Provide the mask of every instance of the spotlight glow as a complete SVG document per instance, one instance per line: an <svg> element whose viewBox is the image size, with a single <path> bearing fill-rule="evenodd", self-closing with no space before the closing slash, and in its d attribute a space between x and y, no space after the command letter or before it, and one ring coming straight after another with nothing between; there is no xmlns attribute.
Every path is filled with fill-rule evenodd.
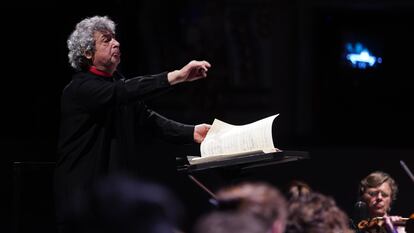
<svg viewBox="0 0 414 233"><path fill-rule="evenodd" d="M352 67L360 69L365 69L368 67L373 67L377 64L383 63L382 62L382 58L380 57L376 57L372 55L371 54L368 49L364 47L361 43L357 43L354 45L350 44L352 43L347 43L346 46L347 53L346 58L352 65Z"/></svg>

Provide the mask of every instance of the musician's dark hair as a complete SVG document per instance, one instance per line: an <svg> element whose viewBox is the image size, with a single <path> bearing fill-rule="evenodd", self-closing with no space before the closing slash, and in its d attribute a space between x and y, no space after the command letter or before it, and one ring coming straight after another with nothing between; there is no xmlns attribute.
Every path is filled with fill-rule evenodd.
<svg viewBox="0 0 414 233"><path fill-rule="evenodd" d="M285 233L335 233L340 232L345 233L349 233L353 232L349 225L349 219L346 213L339 208L333 198L329 197L317 192L311 192L309 193L290 200L288 209L289 213Z"/></svg>
<svg viewBox="0 0 414 233"><path fill-rule="evenodd" d="M219 211L215 211L205 215L198 219L194 227L194 233L259 233L268 232L268 226L266 222L254 215L248 213L236 212Z"/></svg>
<svg viewBox="0 0 414 233"><path fill-rule="evenodd" d="M298 180L295 180L291 181L288 187L287 198L290 200L301 197L302 196L307 195L313 191L312 189L306 182Z"/></svg>
<svg viewBox="0 0 414 233"><path fill-rule="evenodd" d="M227 210L253 214L267 223L269 227L277 220L281 222L284 225L286 221L287 213L286 209L287 205L285 197L276 187L264 182L244 182L223 188L217 192L218 203L221 210Z"/></svg>
<svg viewBox="0 0 414 233"><path fill-rule="evenodd" d="M175 227L182 216L183 211L181 205L171 192L164 187L157 184L142 180L126 175L115 175L106 177L100 180L87 192L79 192L71 203L68 209L68 220L73 227L72 231L80 233L88 232L89 233L113 233L117 232L132 233L138 232L155 233L173 233Z"/></svg>

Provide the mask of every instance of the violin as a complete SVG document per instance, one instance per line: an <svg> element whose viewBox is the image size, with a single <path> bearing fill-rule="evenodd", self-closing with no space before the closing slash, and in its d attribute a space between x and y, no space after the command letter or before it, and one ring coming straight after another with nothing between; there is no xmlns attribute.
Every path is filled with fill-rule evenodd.
<svg viewBox="0 0 414 233"><path fill-rule="evenodd" d="M385 218L383 217L376 217L374 218L368 219L360 221L357 226L359 230L363 231L374 232L381 232L380 228L384 228L385 224ZM397 222L393 222L394 227L395 226L404 226L406 229L406 233L414 233L414 213L412 214L411 214L409 218L402 218Z"/></svg>

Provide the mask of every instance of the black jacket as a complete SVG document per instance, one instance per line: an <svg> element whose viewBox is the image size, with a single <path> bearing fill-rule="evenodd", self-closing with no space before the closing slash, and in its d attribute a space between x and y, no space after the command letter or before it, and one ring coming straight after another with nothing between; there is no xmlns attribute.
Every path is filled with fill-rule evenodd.
<svg viewBox="0 0 414 233"><path fill-rule="evenodd" d="M55 174L55 190L58 212L62 203L68 203L75 190L86 190L97 180L103 176L119 172L128 171L131 159L137 156L141 157L137 142L144 137L142 129L146 128L168 140L185 143L192 142L194 126L182 124L168 119L147 108L141 99L155 94L170 87L167 78L167 73L149 76L138 77L126 80L118 77L104 77L88 72L79 72L73 76L72 81L64 88L61 100L61 123L57 163Z"/></svg>

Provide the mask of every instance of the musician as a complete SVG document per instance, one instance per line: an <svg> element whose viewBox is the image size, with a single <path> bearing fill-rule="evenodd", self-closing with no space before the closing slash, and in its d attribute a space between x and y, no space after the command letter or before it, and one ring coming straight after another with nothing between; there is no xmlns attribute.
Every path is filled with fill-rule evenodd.
<svg viewBox="0 0 414 233"><path fill-rule="evenodd" d="M289 200L293 200L309 194L309 193L313 192L312 188L305 182L300 180L294 180L292 181L291 181L288 187L288 189L287 196Z"/></svg>
<svg viewBox="0 0 414 233"><path fill-rule="evenodd" d="M361 221L358 225L360 232L373 232L372 229L376 228L375 232L393 233L404 232L404 227L401 227L403 221L402 217L390 215L390 212L393 201L397 199L398 188L397 184L393 178L388 174L382 171L376 171L371 173L360 181L359 190L360 200L366 208L366 212L369 224L365 224L367 227L361 229Z"/></svg>
<svg viewBox="0 0 414 233"><path fill-rule="evenodd" d="M207 214L197 221L194 229L194 233L264 233L269 231L266 221L263 220L252 214L240 212L230 212L216 211Z"/></svg>
<svg viewBox="0 0 414 233"><path fill-rule="evenodd" d="M348 221L348 217L346 213L338 207L334 199L318 192L311 191L290 199L288 205L288 216L285 233L353 233L353 231L350 227Z"/></svg>
<svg viewBox="0 0 414 233"><path fill-rule="evenodd" d="M278 188L264 182L241 182L243 183L236 184L221 188L217 193L218 209L216 212L211 213L208 217L202 219L200 224L204 225L211 221L216 217L210 215L217 215L214 213L229 213L227 221L231 222L235 219L252 218L258 221L252 221L252 224L257 224L257 228L261 227L267 230L262 232L277 233L284 233L287 214L286 204L286 199ZM231 230L229 225L228 232L240 232L235 228L231 228ZM251 229L251 232L256 232L255 230Z"/></svg>

